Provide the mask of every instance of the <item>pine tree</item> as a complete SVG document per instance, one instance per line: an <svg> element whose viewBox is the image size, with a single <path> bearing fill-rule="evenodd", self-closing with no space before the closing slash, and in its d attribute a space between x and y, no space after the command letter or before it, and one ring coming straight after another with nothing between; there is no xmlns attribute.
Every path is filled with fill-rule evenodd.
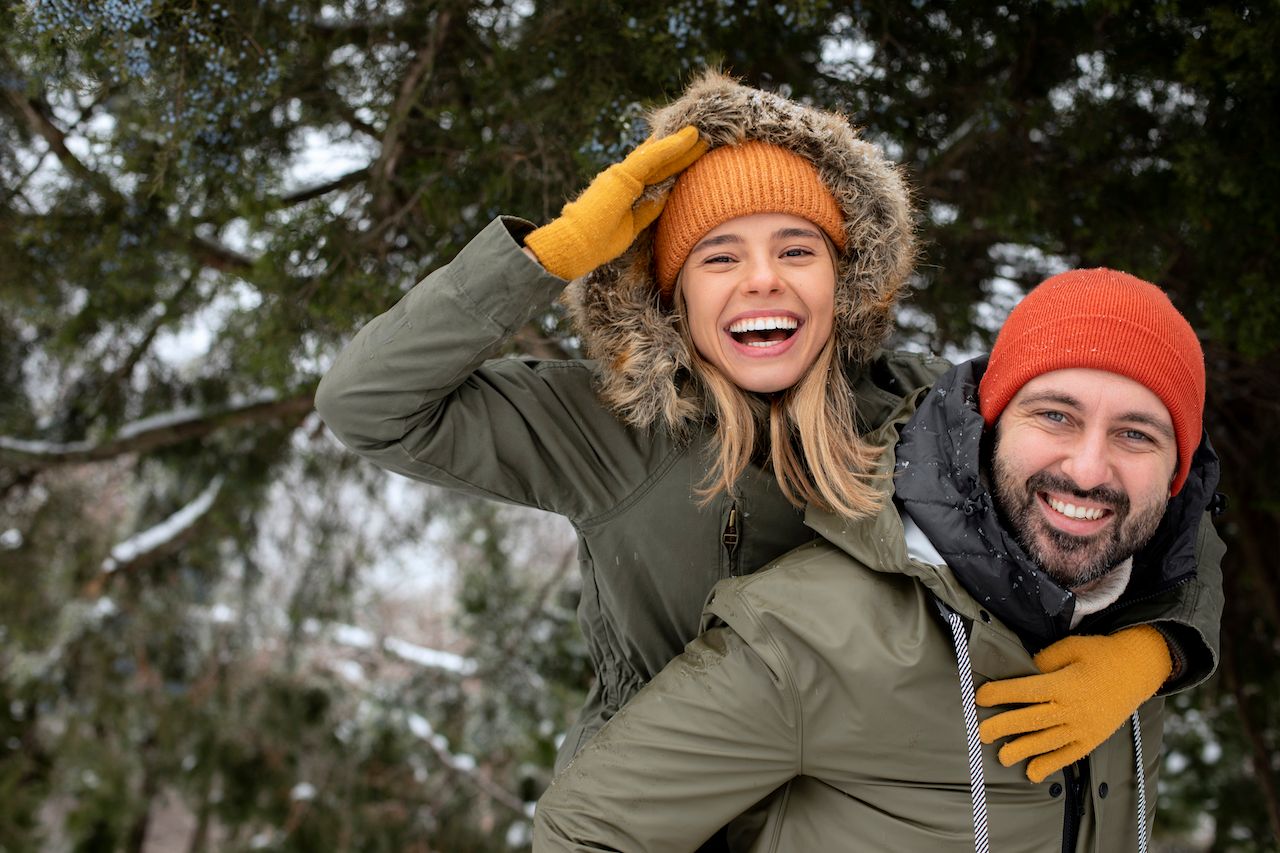
<svg viewBox="0 0 1280 853"><path fill-rule="evenodd" d="M1210 370L1207 425L1222 456L1230 509L1218 522L1229 546L1222 668L1212 684L1172 701L1170 769L1162 783L1159 826L1184 831L1208 819L1212 850L1263 851L1280 839L1278 599L1267 556L1280 504L1271 438L1279 409L1280 295L1270 284L1277 262L1277 10L1273 4L1144 2L884 2L557 4L487 2L35 0L0 6L0 474L0 835L11 849L139 849L174 797L192 820L188 849L507 849L523 845L524 808L545 784L555 741L586 685L582 650L572 627L573 569L558 540L536 547L526 518L393 481L337 448L310 410L314 385L343 341L501 212L544 222L598 170L643 138L642 108L679 91L694 69L719 63L753 83L846 111L907 167L924 213L920 288L903 317L898 342L950 351L981 348L1015 295L1061 265L1118 266L1163 284L1204 337ZM376 566L414 560L457 581L451 657L404 641L371 616L369 585ZM577 352L562 316L553 308L517 336L513 351L548 358Z"/></svg>

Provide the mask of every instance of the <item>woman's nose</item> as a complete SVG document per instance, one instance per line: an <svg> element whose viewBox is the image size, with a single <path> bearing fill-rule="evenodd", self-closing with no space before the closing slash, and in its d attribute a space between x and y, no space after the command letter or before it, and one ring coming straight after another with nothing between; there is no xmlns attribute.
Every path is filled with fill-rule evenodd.
<svg viewBox="0 0 1280 853"><path fill-rule="evenodd" d="M744 292L753 293L774 293L782 291L785 287L785 282L776 269L774 265L764 260L757 260L749 263L745 270L741 285Z"/></svg>

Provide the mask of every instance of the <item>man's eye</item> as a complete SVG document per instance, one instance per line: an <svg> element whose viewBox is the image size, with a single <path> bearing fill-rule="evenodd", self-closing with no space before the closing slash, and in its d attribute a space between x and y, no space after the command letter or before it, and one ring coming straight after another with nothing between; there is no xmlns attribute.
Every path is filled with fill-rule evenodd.
<svg viewBox="0 0 1280 853"><path fill-rule="evenodd" d="M1066 421L1066 415L1062 411L1048 411L1042 412L1041 415L1045 419L1055 423L1061 423Z"/></svg>
<svg viewBox="0 0 1280 853"><path fill-rule="evenodd" d="M1152 441L1151 437L1145 433L1138 430L1130 429L1124 431L1123 434L1124 438L1133 441L1146 443Z"/></svg>

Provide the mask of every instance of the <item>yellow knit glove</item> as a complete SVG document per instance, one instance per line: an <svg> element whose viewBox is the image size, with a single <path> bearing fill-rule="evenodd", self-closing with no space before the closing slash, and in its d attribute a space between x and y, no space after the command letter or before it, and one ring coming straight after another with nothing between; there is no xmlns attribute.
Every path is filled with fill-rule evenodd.
<svg viewBox="0 0 1280 853"><path fill-rule="evenodd" d="M1172 672L1172 659L1162 634L1146 624L1102 636L1069 636L1043 649L1033 660L1043 674L988 682L977 689L976 702L985 707L1014 704L1026 706L1001 713L981 722L979 730L982 741L989 744L1001 738L1021 734L1001 747L997 757L1006 768L1030 757L1026 776L1035 783L1085 756L1117 730L1132 713L1158 690Z"/></svg>
<svg viewBox="0 0 1280 853"><path fill-rule="evenodd" d="M576 278L621 255L640 232L658 217L666 199L651 200L635 206L646 186L655 184L684 170L708 149L694 126L687 126L674 134L660 139L651 138L642 143L623 160L602 171L578 198L563 207L560 217L530 233L524 241L547 270L564 279Z"/></svg>

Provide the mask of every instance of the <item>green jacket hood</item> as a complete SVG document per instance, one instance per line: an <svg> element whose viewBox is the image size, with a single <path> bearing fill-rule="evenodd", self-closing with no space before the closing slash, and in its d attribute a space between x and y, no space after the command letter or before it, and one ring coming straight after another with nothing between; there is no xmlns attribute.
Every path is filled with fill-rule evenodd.
<svg viewBox="0 0 1280 853"><path fill-rule="evenodd" d="M986 356L958 365L940 379L903 430L896 457L896 498L929 538L968 592L1017 632L1033 649L1049 644L1069 633L1076 597L1035 564L999 518L982 473L982 438L985 424L977 408L977 387L987 363ZM1198 522L1213 498L1220 466L1206 436L1196 453L1186 485L1170 502L1154 538L1134 557L1133 576L1119 604L1166 590L1196 574Z"/></svg>
<svg viewBox="0 0 1280 853"><path fill-rule="evenodd" d="M838 263L835 315L836 334L843 362L859 365L871 358L891 329L895 304L903 293L916 256L909 191L898 169L874 146L859 137L846 118L743 85L716 71L703 72L676 101L649 114L649 127L655 136L664 137L693 124L712 149L755 139L784 147L810 160L842 210L847 241ZM689 352L677 329L673 307L660 300L652 266L652 225L616 260L571 283L563 297L588 353L600 362L599 392L603 400L627 423L642 428L660 424L677 432L703 415L703 407L681 380L689 369ZM663 198L675 183L675 176L650 188L645 198Z"/></svg>
<svg viewBox="0 0 1280 853"><path fill-rule="evenodd" d="M852 521L826 509L810 506L805 511L805 525L816 532L832 546L843 552L869 571L904 575L920 582L947 606L968 619L977 618L980 608L949 568L909 559L902 519L897 511L884 511L871 518ZM927 396L930 389L924 388L905 398L897 410L874 432L868 436L869 442L884 447L876 471L889 483L896 482L896 443L901 429L911 420L921 399Z"/></svg>

